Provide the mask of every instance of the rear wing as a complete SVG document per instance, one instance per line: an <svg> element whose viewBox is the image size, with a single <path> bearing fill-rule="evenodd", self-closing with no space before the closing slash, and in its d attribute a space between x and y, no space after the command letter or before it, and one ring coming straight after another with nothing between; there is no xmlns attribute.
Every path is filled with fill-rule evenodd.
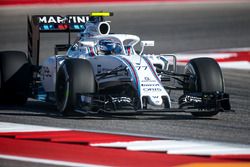
<svg viewBox="0 0 250 167"><path fill-rule="evenodd" d="M59 51L63 51L68 49L71 44L70 40L71 38L70 33L73 32L83 32L86 28L86 22L90 21L91 22L95 23L104 21L104 17L114 16L112 12L91 12L90 15L69 15L65 16L55 15L38 15L28 16L27 18L28 50L28 56L31 61L34 65L39 65L39 61L40 39L40 33L68 33L68 43L65 45L56 45L56 47Z"/></svg>
<svg viewBox="0 0 250 167"><path fill-rule="evenodd" d="M40 39L40 33L68 33L68 42L66 46L70 46L70 33L73 32L81 32L85 30L85 24L89 19L89 15L69 15L65 16L55 15L35 15L33 16L29 16L27 17L28 45L28 56L33 64L35 65L39 65L39 61Z"/></svg>

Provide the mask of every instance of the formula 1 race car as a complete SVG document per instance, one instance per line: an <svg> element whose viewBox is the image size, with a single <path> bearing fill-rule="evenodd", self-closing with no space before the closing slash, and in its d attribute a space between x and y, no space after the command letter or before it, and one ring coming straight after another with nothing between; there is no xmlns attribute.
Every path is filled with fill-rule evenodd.
<svg viewBox="0 0 250 167"><path fill-rule="evenodd" d="M110 12L93 12L89 15L68 15L63 17L58 15L37 15L28 17L28 55L22 52L16 51L6 51L0 52L0 97L1 103L16 104L24 104L28 97L37 99L43 101L54 103L59 111L64 115L69 115L74 112L125 111L133 111L137 112L154 111L183 111L192 113L195 116L212 116L217 114L217 112L230 110L229 95L225 93L224 79L220 68L216 61L210 58L196 58L189 61L186 66L183 73L177 73L176 56L164 54L158 55L152 55L144 54L144 48L150 46L154 46L154 41L140 41L139 37L135 35L121 34L114 34L110 33L110 25L109 21L104 21L104 17L114 15ZM68 44L58 45L55 46L55 55L47 58L45 62L41 65L39 59L40 33L45 33L47 32L63 32L68 34L69 40ZM173 108L173 100L171 96L171 90L177 90L183 93L175 100L178 102L178 107ZM71 44L70 41L72 32L78 32L79 34L75 42ZM139 43L141 47L140 51L134 50ZM66 52L66 54L57 54L60 52Z"/></svg>

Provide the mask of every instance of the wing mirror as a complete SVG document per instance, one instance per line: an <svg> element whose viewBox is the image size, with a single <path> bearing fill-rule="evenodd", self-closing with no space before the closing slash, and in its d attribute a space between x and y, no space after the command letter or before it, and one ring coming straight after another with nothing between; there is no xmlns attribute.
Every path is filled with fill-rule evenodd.
<svg viewBox="0 0 250 167"><path fill-rule="evenodd" d="M150 46L154 46L154 43L156 42L152 41L141 41L141 44L140 42L142 49L139 55L142 55L143 52L145 47Z"/></svg>
<svg viewBox="0 0 250 167"><path fill-rule="evenodd" d="M152 41L141 41L141 45L142 47L149 46L154 46L154 43L156 42Z"/></svg>

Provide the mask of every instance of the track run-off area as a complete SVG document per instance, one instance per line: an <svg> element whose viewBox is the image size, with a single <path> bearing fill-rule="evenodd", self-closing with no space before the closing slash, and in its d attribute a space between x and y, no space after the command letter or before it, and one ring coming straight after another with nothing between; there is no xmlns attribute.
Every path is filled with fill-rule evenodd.
<svg viewBox="0 0 250 167"><path fill-rule="evenodd" d="M49 148L53 142L58 146L64 146L69 150L77 149L71 153L78 154L75 158L85 151L74 148L79 146L75 137L70 142L66 141L61 143L55 140L53 135L67 135L73 129L78 131L105 132L103 140L115 142L127 142L160 140L164 142L180 141L185 142L196 141L193 143L208 142L214 146L219 142L221 146L236 144L237 148L243 146L247 148L250 144L250 72L249 68L250 22L250 2L216 2L175 2L167 3L163 2L151 3L136 3L80 4L25 6L10 6L0 7L0 50L18 50L27 52L27 31L26 23L27 15L52 14L66 15L71 14L87 14L92 11L114 11L114 16L110 18L111 22L111 32L118 33L125 33L138 35L143 40L155 40L155 47L146 49L146 53L165 53L176 54L182 65L192 56L207 56L216 58L222 66L226 88L226 92L230 94L232 109L236 112L221 113L211 118L196 118L187 113L157 113L152 112L139 115L129 113L92 115L84 116L79 114L71 117L61 117L56 110L55 106L30 99L25 106L0 106L0 122L5 122L0 125L5 130L0 133L1 142L12 148L24 149L24 146L29 146L29 150L38 149L37 142L43 146ZM43 158L50 158L41 151L38 157L33 157L34 161L7 157L0 159L0 166L49 166L59 165L70 166L93 165L126 166L126 164L104 163L105 158L100 158L98 163L93 163L91 158L84 163L62 154L58 155L62 158L47 163L43 163L35 160ZM54 44L64 44L67 40L67 34L42 34L41 39L41 62L49 55L54 55ZM135 150L124 153L125 150L131 149L133 144L124 143L117 149L117 145L112 145L113 155L119 152L119 156L133 159L133 155L140 157L140 162L149 155L153 156L149 160L165 163L165 159L157 156L158 153L149 153L142 151L140 155ZM20 124L39 126L47 126L62 129L67 133L47 134L47 138L43 138L40 134L26 134L17 134L30 128L30 126L26 126L22 129ZM175 166L192 162L219 162L237 161L234 156L225 161L212 156L217 161L211 161L211 155L204 155L200 157L195 157L195 161L187 159L191 157L184 157L183 163L176 163L177 156L169 157L167 166ZM81 134L85 140L85 144L80 142L80 146L89 148L97 139L93 136L87 140L85 134ZM241 156L240 162L245 162L249 167L249 156ZM6 136L6 132L11 132L12 125L19 133L13 133ZM55 152L67 151L58 149L55 145L50 148ZM96 149L103 149L107 156L112 157L105 148L93 148ZM107 137L107 134L118 134L118 137ZM24 157L34 152L21 153ZM65 159L74 163L70 164L64 163ZM18 149L6 149L15 153ZM169 155L160 151L161 156ZM91 152L100 156L101 152ZM29 138L38 138L38 140L29 140ZM4 151L4 147L0 145L0 150ZM132 160L130 166L135 166ZM181 65L179 71L184 70ZM9 122L18 124L5 124ZM12 145L15 140L16 146ZM71 142L75 144L66 145ZM57 133L59 129L54 129Z"/></svg>

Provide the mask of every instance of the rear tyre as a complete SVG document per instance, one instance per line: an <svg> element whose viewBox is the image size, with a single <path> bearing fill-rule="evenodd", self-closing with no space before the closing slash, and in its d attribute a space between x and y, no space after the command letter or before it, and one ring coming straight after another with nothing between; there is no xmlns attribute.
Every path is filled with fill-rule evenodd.
<svg viewBox="0 0 250 167"><path fill-rule="evenodd" d="M60 67L58 73L57 72L56 89L56 99L57 107L61 114L65 116L70 115L74 112L75 108L77 105L77 94L79 93L83 94L84 93L95 93L96 89L95 78L92 68L91 64L86 60L80 59L66 59Z"/></svg>
<svg viewBox="0 0 250 167"><path fill-rule="evenodd" d="M183 92L185 93L194 92L224 92L224 81L221 69L217 62L214 59L210 58L197 58L189 61L185 68L184 73L192 76L194 76L190 78L188 87L188 91ZM196 112L192 112L192 116L203 117L212 116L216 115L219 111L218 109L213 109L209 110Z"/></svg>
<svg viewBox="0 0 250 167"><path fill-rule="evenodd" d="M26 103L29 94L30 88L29 90L29 85L31 81L32 75L31 69L31 65L28 60L25 53L18 51L3 51L5 52L0 52L0 103L3 104L7 104L22 105Z"/></svg>

